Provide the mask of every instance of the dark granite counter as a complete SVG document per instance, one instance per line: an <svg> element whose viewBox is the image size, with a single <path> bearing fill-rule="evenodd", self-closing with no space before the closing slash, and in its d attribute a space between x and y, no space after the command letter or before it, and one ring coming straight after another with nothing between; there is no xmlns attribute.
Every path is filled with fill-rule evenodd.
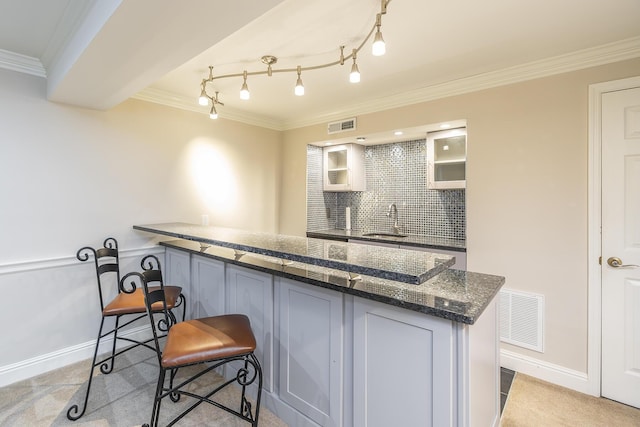
<svg viewBox="0 0 640 427"><path fill-rule="evenodd" d="M417 247L437 250L439 249L463 252L466 252L466 244L465 240L452 239L432 236L416 235L409 234L404 237L380 236L366 236L363 234L368 234L373 231L364 231L333 229L325 229L327 230L309 231L305 234L310 238L317 238L341 241L356 240L374 242L389 243L410 247Z"/></svg>
<svg viewBox="0 0 640 427"><path fill-rule="evenodd" d="M213 246L202 248L198 242L182 240L160 242L165 247L184 251L236 265L317 286L373 300L414 311L467 324L474 324L487 306L493 299L505 281L504 277L449 269L418 285L366 276L361 276L361 280L350 280L349 274L344 271L297 262L283 265L278 258L254 254L237 254L232 249ZM377 250L386 249L377 247Z"/></svg>
<svg viewBox="0 0 640 427"><path fill-rule="evenodd" d="M289 236L183 223L163 223L165 224L133 225L134 229L151 233L199 242L210 245L277 258L285 262L296 262L389 280L419 285L444 271L455 262L455 258L449 255L411 250L377 247L320 239Z"/></svg>

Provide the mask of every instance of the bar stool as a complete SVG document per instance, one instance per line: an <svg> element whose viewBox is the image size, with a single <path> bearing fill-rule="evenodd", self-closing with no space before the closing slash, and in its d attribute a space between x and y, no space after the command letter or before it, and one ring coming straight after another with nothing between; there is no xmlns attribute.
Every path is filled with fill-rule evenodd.
<svg viewBox="0 0 640 427"><path fill-rule="evenodd" d="M118 335L119 331L137 320L147 316L144 294L144 290L140 288L125 289L121 286L120 275L118 245L116 239L109 237L103 243L103 248L95 249L91 247L84 247L78 250L76 259L85 262L93 255L95 266L102 318L95 347L92 364L82 410L75 404L70 407L67 412L67 418L73 422L83 416L86 410L92 383L94 369L100 364L100 370L104 375L112 372L116 357L138 346L143 346L155 352L156 348L149 344L154 338L138 341L125 336ZM186 301L181 288L177 286L163 286L167 296L167 310L182 306L182 320L184 320L186 307ZM113 341L109 356L98 361L98 352L101 340L113 334ZM117 295L105 305L106 296L110 295L106 289L109 285L117 287ZM113 328L103 333L105 318L115 318L115 324ZM117 341L121 341L133 344L120 350L116 351ZM120 325L120 319L124 316L132 317ZM175 322L175 315L171 312L169 318ZM162 275L158 263L157 274Z"/></svg>
<svg viewBox="0 0 640 427"><path fill-rule="evenodd" d="M239 314L230 314L189 320L172 324L168 308L167 288L161 284L158 290L148 286L148 278L154 276L150 269L146 269L141 273L130 273L123 277L123 281L132 280L141 282L145 293L145 301L154 337L160 369L150 423L144 426L158 427L162 400L168 396L176 403L184 395L192 398L196 401L165 425L170 426L177 422L202 403L206 402L228 412L257 427L262 387L262 370L259 362L255 355L256 341L247 316ZM201 395L187 389L188 384L220 366L225 366L229 369L236 369L235 376ZM212 399L214 395L232 384L238 384L240 388L240 397L237 407L233 408ZM173 385L178 369L202 364L202 369L185 379L180 378L180 384ZM255 409L247 398L246 388L257 382L257 393ZM166 333L166 342L162 350L160 344L161 333ZM166 373L169 373L169 385L165 386ZM153 315L161 317L156 322ZM158 305L162 306L163 310L158 310Z"/></svg>

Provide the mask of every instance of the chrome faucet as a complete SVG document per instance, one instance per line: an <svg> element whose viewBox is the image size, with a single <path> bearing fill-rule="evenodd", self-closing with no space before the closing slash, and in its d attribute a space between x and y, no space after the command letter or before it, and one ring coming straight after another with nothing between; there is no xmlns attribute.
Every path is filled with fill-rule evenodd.
<svg viewBox="0 0 640 427"><path fill-rule="evenodd" d="M399 233L400 228L398 224L398 212L397 207L395 203L391 203L393 204L390 204L387 212L386 215L389 218L393 218L394 220L393 230L395 234Z"/></svg>

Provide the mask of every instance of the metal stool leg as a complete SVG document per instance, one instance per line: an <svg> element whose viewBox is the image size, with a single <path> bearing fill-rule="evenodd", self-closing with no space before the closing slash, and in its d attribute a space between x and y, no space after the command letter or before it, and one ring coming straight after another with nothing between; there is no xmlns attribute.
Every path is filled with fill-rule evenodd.
<svg viewBox="0 0 640 427"><path fill-rule="evenodd" d="M160 367L159 377L158 379L157 386L154 398L153 408L152 409L151 420L149 424L143 424L143 427L158 427L160 407L164 387L164 383L166 371L164 368Z"/></svg>
<svg viewBox="0 0 640 427"><path fill-rule="evenodd" d="M116 346L118 337L119 324L120 316L116 316L115 325L113 332L114 336L113 339L113 343L111 351L111 355L108 359L104 359L104 363L100 367L100 371L104 374L108 374L112 372L114 367L115 361ZM111 363L107 364L108 360Z"/></svg>
<svg viewBox="0 0 640 427"><path fill-rule="evenodd" d="M258 378L258 389L256 399L256 403L255 412L253 415L253 420L252 427L257 427L258 425L259 413L261 401L262 385L263 378L262 375L262 371L261 366L257 358L253 352L250 355L251 360L253 361L254 369L256 369Z"/></svg>
<svg viewBox="0 0 640 427"><path fill-rule="evenodd" d="M87 388L85 397L83 407L81 412L79 412L79 408L77 404L75 404L68 409L67 414L67 418L72 421L76 421L83 416L86 410L93 377L93 373L96 366L96 360L99 346L102 335L102 330L104 323L105 318L103 316L102 319L99 330L98 336L95 347Z"/></svg>

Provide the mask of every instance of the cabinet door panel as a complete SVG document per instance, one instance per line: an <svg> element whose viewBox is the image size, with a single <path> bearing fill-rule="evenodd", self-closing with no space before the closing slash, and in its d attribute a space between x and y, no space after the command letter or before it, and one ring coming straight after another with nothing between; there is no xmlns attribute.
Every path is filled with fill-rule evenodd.
<svg viewBox="0 0 640 427"><path fill-rule="evenodd" d="M342 361L343 357L342 334L343 314L342 295L336 292L308 286L282 278L280 285L280 310L279 335L281 347L280 354L280 376L279 380L280 398L322 426L340 426L342 417Z"/></svg>
<svg viewBox="0 0 640 427"><path fill-rule="evenodd" d="M453 362L452 322L443 319L430 317L366 300L355 298L354 305L354 426L381 427L396 425L405 427L418 426L445 426L452 424Z"/></svg>
<svg viewBox="0 0 640 427"><path fill-rule="evenodd" d="M272 391L273 378L273 279L271 275L246 269L228 264L227 269L228 301L228 313L235 313L244 314L249 317L252 330L255 336L257 344L256 355L260 361L263 371L264 389Z"/></svg>
<svg viewBox="0 0 640 427"><path fill-rule="evenodd" d="M186 304L183 308L186 314L185 319L193 318L197 313L194 309L197 296L197 287L191 286L190 261L190 254L179 251L168 249L165 252L165 263L163 267L164 283L167 285L181 286L183 295L185 296Z"/></svg>
<svg viewBox="0 0 640 427"><path fill-rule="evenodd" d="M323 148L323 191L364 191L366 186L364 167L364 146L352 143L332 146Z"/></svg>
<svg viewBox="0 0 640 427"><path fill-rule="evenodd" d="M197 300L194 305L198 317L214 316L224 314L225 312L225 264L222 262L197 256L194 256L192 260L192 282L195 289L197 289Z"/></svg>

